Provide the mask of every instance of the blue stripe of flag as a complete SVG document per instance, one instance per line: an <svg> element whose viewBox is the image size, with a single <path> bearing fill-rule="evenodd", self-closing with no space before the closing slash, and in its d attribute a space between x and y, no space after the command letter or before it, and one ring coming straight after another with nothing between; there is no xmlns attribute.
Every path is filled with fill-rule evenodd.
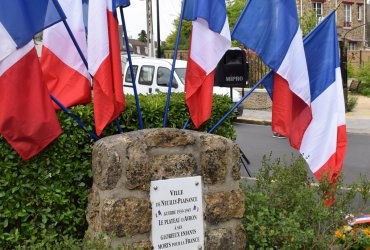
<svg viewBox="0 0 370 250"><path fill-rule="evenodd" d="M226 18L226 5L224 0L186 0L184 8L184 15L183 19L188 20L195 21L198 17L205 19L208 23L210 29L215 32L221 33L222 29L224 26Z"/></svg>
<svg viewBox="0 0 370 250"><path fill-rule="evenodd" d="M336 68L340 67L339 60L339 54L337 34L335 16L335 12L333 11L317 26L304 38L304 46L305 50L310 83L311 99L311 103L332 84L336 81Z"/></svg>
<svg viewBox="0 0 370 250"><path fill-rule="evenodd" d="M46 28L62 20L66 16L59 16L58 9L63 13L59 4L55 1L57 5L54 5L54 1L50 0L4 0L0 2L0 21L15 42L18 48L20 48L27 44L32 39L34 35Z"/></svg>
<svg viewBox="0 0 370 250"><path fill-rule="evenodd" d="M295 0L249 0L237 22L232 33L232 37L257 53L262 59L266 65L276 72L281 64L289 48L290 44L296 33L299 27L297 9Z"/></svg>

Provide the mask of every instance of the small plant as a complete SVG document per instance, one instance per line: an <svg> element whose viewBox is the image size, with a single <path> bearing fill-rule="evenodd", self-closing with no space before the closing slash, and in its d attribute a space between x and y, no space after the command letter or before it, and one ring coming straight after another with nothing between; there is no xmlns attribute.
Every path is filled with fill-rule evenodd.
<svg viewBox="0 0 370 250"><path fill-rule="evenodd" d="M356 96L348 96L347 108L347 112L350 112L356 107L358 99Z"/></svg>
<svg viewBox="0 0 370 250"><path fill-rule="evenodd" d="M357 206L353 205L353 201L358 191L354 185L347 189L335 188L342 185L340 177L336 185L331 185L324 181L318 184L314 183L308 176L308 168L304 159L300 158L294 159L291 164L287 164L279 160L271 161L271 157L264 157L262 163L262 167L258 174L256 182L248 185L244 187L245 193L245 214L243 221L248 240L248 249L329 249L336 245L336 240L333 236L336 230L343 227L347 223L344 219L345 215L356 210ZM335 200L332 206L325 206L323 197L335 194Z"/></svg>
<svg viewBox="0 0 370 250"><path fill-rule="evenodd" d="M356 225L352 226L346 225L339 229L335 231L334 235L335 241L335 243L339 245L342 249L369 249L370 247L370 226L368 225L363 224L361 225Z"/></svg>

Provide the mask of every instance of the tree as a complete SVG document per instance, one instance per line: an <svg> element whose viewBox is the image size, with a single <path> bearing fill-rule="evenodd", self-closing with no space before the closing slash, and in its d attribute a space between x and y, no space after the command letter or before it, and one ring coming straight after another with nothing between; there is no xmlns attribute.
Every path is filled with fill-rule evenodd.
<svg viewBox="0 0 370 250"><path fill-rule="evenodd" d="M303 14L299 19L302 32L303 36L306 36L317 24L317 19L314 11L312 10L305 10L303 13Z"/></svg>
<svg viewBox="0 0 370 250"><path fill-rule="evenodd" d="M141 31L138 35L138 40L141 42L146 43L147 41L147 35L145 30L141 30Z"/></svg>

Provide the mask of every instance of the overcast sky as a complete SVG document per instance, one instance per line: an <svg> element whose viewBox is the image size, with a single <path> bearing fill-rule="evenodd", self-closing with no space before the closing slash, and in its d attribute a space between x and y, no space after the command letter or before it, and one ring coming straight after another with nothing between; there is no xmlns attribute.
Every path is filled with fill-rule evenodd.
<svg viewBox="0 0 370 250"><path fill-rule="evenodd" d="M145 1L141 0L131 0L131 5L124 9L125 20L127 28L128 36L133 38L137 38L141 30L147 30L146 23L146 8ZM170 33L173 28L172 21L180 14L181 6L181 0L159 0L160 28L160 37L163 42ZM154 39L157 40L157 23L156 6L157 0L152 0L153 9L154 35Z"/></svg>

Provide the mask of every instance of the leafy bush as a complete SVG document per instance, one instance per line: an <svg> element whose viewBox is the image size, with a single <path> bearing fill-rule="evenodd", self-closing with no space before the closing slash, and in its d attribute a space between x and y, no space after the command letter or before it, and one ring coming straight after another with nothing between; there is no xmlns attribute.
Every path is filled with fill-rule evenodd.
<svg viewBox="0 0 370 250"><path fill-rule="evenodd" d="M355 70L352 66L350 69L349 73L349 77L355 77L361 80L361 84L360 84L358 92L363 95L370 97L370 63L366 63L364 66L359 69Z"/></svg>
<svg viewBox="0 0 370 250"><path fill-rule="evenodd" d="M335 244L334 232L346 224L344 219L346 214L354 212L358 205L352 205L359 186L353 185L351 189L346 191L338 189L335 195L336 198L333 206L329 207L323 204L323 194L328 191L328 187L327 183L322 183L318 186L314 186L308 176L307 167L304 159L300 158L295 160L291 165L283 164L278 160L273 162L265 157L263 161L262 168L258 174L256 182L244 187L245 193L245 214L243 221L248 240L247 243L249 249L328 249Z"/></svg>
<svg viewBox="0 0 370 250"><path fill-rule="evenodd" d="M59 111L58 116L63 132L58 139L51 143L42 153L27 161L23 161L4 139L0 136L0 249L13 249L17 246L36 246L47 249L48 245L57 246L57 242L72 242L83 237L87 228L87 223L85 217L85 209L87 205L88 189L92 186L91 153L93 142L90 136L77 125L68 115ZM146 128L162 127L163 112L165 103L165 94L149 96L140 96L142 112ZM172 94L168 122L168 127L174 127L181 128L188 116L188 112L184 103L184 94ZM126 96L127 108L119 119L124 131L138 130L139 125L133 96ZM208 129L232 106L227 96L215 96L212 118L201 128L202 132ZM71 111L87 124L93 124L93 112L92 105L72 107ZM215 131L216 134L235 139L236 134L231 122L232 116ZM105 129L103 136L114 134L117 130L114 124Z"/></svg>
<svg viewBox="0 0 370 250"><path fill-rule="evenodd" d="M347 107L347 112L350 112L356 107L358 99L356 96L348 96Z"/></svg>

